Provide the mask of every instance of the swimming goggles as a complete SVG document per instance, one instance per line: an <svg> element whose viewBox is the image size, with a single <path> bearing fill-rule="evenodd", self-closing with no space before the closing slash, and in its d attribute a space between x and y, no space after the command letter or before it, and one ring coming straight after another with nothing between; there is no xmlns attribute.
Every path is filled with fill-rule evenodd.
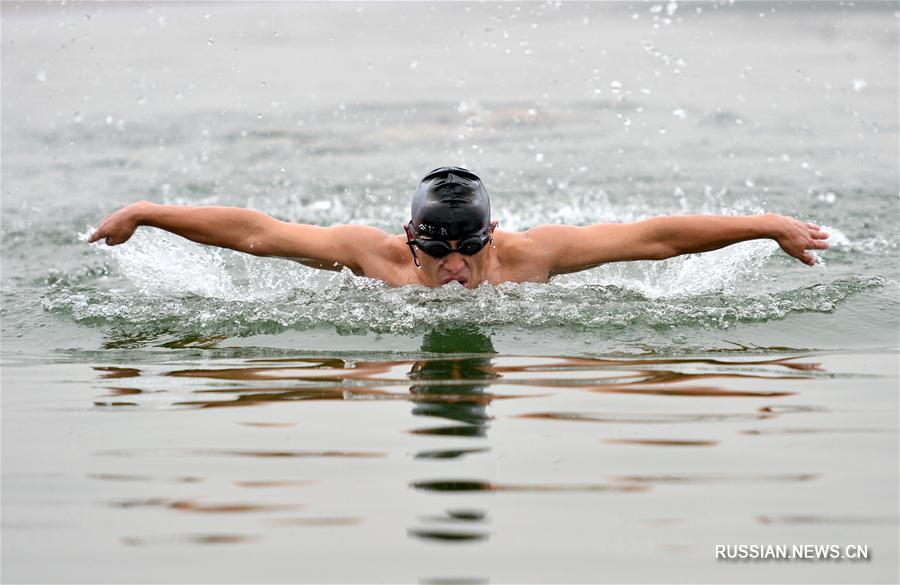
<svg viewBox="0 0 900 585"><path fill-rule="evenodd" d="M408 239L407 243L413 255L414 261L418 265L415 248L417 248L426 254L435 258L442 258L454 252L469 256L474 255L481 251L491 240L491 227L485 228L481 233L459 240L453 249L448 242L442 240L420 239L414 236L415 232L411 222L404 227Z"/></svg>

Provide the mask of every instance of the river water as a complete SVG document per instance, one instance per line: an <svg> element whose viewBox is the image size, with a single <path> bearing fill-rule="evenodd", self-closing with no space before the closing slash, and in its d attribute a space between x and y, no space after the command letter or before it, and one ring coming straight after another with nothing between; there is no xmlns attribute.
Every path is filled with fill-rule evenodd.
<svg viewBox="0 0 900 585"><path fill-rule="evenodd" d="M898 194L898 14L896 3L193 3L4 3L2 7L2 579L19 582L897 582L898 576L898 370L900 342L900 207ZM625 222L661 214L778 212L826 225L832 247L809 269L764 240L664 262L608 265L541 284L391 289L376 281L205 247L147 227L118 248L83 243L105 214L136 200L251 207L291 221L325 225L359 222L398 233L418 178L433 167L464 165L481 173L502 229L519 230L545 223ZM717 561L716 544L868 545L866 561Z"/></svg>

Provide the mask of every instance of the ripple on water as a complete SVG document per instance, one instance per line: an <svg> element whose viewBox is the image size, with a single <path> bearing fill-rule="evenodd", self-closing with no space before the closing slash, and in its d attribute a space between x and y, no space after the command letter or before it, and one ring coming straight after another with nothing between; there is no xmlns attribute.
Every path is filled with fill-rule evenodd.
<svg viewBox="0 0 900 585"><path fill-rule="evenodd" d="M616 285L585 285L573 286L508 283L470 291L452 286L433 289L418 287L389 288L371 280L342 275L340 285L329 289L294 289L279 298L242 300L215 298L186 294L179 296L126 292L112 292L63 286L53 287L42 300L45 310L90 326L109 328L115 347L138 347L158 343L160 338L171 337L172 333L227 337L266 334L331 326L344 333L379 333L408 334L442 326L478 326L560 327L576 331L604 330L630 327L669 328L678 326L728 328L738 323L755 323L777 320L798 313L831 313L844 301L862 292L883 287L886 283L882 277L852 277L780 292L743 294L709 293L686 297L652 298Z"/></svg>

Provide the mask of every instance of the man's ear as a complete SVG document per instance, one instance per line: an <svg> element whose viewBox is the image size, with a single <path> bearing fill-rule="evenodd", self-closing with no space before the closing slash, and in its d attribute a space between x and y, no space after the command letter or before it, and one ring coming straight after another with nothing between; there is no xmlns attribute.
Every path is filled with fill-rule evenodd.
<svg viewBox="0 0 900 585"><path fill-rule="evenodd" d="M490 222L490 231L492 234L497 227L498 227L499 223L499 221L497 220Z"/></svg>

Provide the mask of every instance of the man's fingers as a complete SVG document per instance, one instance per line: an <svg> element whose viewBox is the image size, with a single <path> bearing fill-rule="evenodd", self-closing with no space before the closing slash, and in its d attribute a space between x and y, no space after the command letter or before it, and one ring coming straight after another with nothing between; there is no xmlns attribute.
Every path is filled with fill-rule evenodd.
<svg viewBox="0 0 900 585"><path fill-rule="evenodd" d="M806 224L807 226L815 229L818 230L820 226L816 224L808 222Z"/></svg>
<svg viewBox="0 0 900 585"><path fill-rule="evenodd" d="M828 233L820 231L815 231L810 234L813 238L818 239L823 239L821 240L827 239L830 237Z"/></svg>
<svg viewBox="0 0 900 585"><path fill-rule="evenodd" d="M99 229L91 235L87 241L89 243L94 243L101 240L105 240L106 245L112 245L110 241L110 236L105 230Z"/></svg>

